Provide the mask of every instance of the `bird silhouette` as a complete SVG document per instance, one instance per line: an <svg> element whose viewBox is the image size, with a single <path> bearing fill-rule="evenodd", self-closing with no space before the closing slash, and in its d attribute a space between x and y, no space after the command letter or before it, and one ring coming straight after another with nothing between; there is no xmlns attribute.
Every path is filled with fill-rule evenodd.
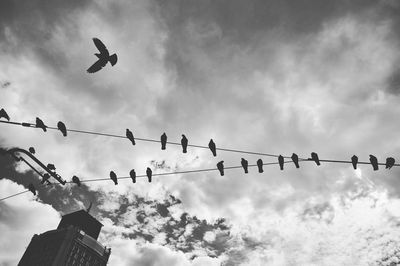
<svg viewBox="0 0 400 266"><path fill-rule="evenodd" d="M46 182L50 182L48 180L50 179L50 175L47 173L43 174L43 175L42 179L41 184L44 184Z"/></svg>
<svg viewBox="0 0 400 266"><path fill-rule="evenodd" d="M373 170L375 171L379 169L377 157L376 157L373 155L369 155L369 159L372 166L373 166Z"/></svg>
<svg viewBox="0 0 400 266"><path fill-rule="evenodd" d="M31 191L35 196L36 194L36 190L33 184L31 182L28 186L29 191Z"/></svg>
<svg viewBox="0 0 400 266"><path fill-rule="evenodd" d="M88 74L89 73L94 73L102 69L109 61L112 66L114 66L117 62L117 56L115 53L111 55L110 56L109 52L103 42L101 41L97 38L93 38L93 41L100 53L96 53L95 55L97 56L98 60L91 66L87 69Z"/></svg>
<svg viewBox="0 0 400 266"><path fill-rule="evenodd" d="M392 157L388 157L386 160L386 169L391 169L394 165L395 163L395 159Z"/></svg>
<svg viewBox="0 0 400 266"><path fill-rule="evenodd" d="M311 154L311 158L314 162L315 160L315 163L319 166L320 165L320 161L317 153L313 152Z"/></svg>
<svg viewBox="0 0 400 266"><path fill-rule="evenodd" d="M278 161L280 168L280 170L283 170L284 168L284 157L281 155L278 156Z"/></svg>
<svg viewBox="0 0 400 266"><path fill-rule="evenodd" d="M132 143L132 145L135 145L136 144L135 141L133 134L129 129L126 129L126 136Z"/></svg>
<svg viewBox="0 0 400 266"><path fill-rule="evenodd" d="M160 138L161 142L161 149L164 150L166 149L167 138L167 134L166 136L165 131L161 136Z"/></svg>
<svg viewBox="0 0 400 266"><path fill-rule="evenodd" d="M80 179L76 176L74 175L72 178L72 182L78 185L79 188L81 185Z"/></svg>
<svg viewBox="0 0 400 266"><path fill-rule="evenodd" d="M118 183L117 177L115 173L116 172L111 171L110 172L110 178L114 183L116 186Z"/></svg>
<svg viewBox="0 0 400 266"><path fill-rule="evenodd" d="M2 108L0 111L0 119L3 118L5 118L8 122L10 119L10 118L6 111Z"/></svg>
<svg viewBox="0 0 400 266"><path fill-rule="evenodd" d="M257 162L258 171L259 173L263 173L263 163L262 159L258 159Z"/></svg>
<svg viewBox="0 0 400 266"><path fill-rule="evenodd" d="M40 118L36 117L36 128L40 128L45 132L47 131L47 127L44 123Z"/></svg>
<svg viewBox="0 0 400 266"><path fill-rule="evenodd" d="M55 168L54 164L49 164L51 163L47 164L47 168L50 170L55 171L56 170L56 166Z"/></svg>
<svg viewBox="0 0 400 266"><path fill-rule="evenodd" d="M136 183L136 173L134 169L133 169L129 172L131 173L129 173L133 183Z"/></svg>
<svg viewBox="0 0 400 266"><path fill-rule="evenodd" d="M65 124L63 122L59 121L57 124L57 128L61 131L64 137L68 136L67 135L67 130Z"/></svg>
<svg viewBox="0 0 400 266"><path fill-rule="evenodd" d="M358 159L359 158L355 155L354 155L351 157L351 161L354 169L357 169Z"/></svg>
<svg viewBox="0 0 400 266"><path fill-rule="evenodd" d="M224 176L224 164L223 166L224 161L221 161L217 163L217 168L219 171L221 176Z"/></svg>
<svg viewBox="0 0 400 266"><path fill-rule="evenodd" d="M293 153L291 157L292 160L296 167L297 168L299 168L299 159L297 154Z"/></svg>
<svg viewBox="0 0 400 266"><path fill-rule="evenodd" d="M34 147L31 147L30 146L29 151L31 154L35 154L35 150Z"/></svg>
<svg viewBox="0 0 400 266"><path fill-rule="evenodd" d="M243 158L241 158L241 164L243 168L245 173L247 174L248 172L248 161Z"/></svg>
<svg viewBox="0 0 400 266"><path fill-rule="evenodd" d="M208 146L212 153L215 158L216 154L216 145L212 139L210 139L210 141L208 145Z"/></svg>
<svg viewBox="0 0 400 266"><path fill-rule="evenodd" d="M152 182L152 170L148 167L147 166L146 173L146 174L148 178L148 182Z"/></svg>
<svg viewBox="0 0 400 266"><path fill-rule="evenodd" d="M182 149L183 153L187 153L188 140L184 134L182 134L181 145L182 145Z"/></svg>

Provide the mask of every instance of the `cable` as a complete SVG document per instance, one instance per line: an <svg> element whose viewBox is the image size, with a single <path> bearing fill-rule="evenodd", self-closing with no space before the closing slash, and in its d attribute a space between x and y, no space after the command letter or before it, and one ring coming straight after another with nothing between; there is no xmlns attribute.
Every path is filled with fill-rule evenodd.
<svg viewBox="0 0 400 266"><path fill-rule="evenodd" d="M161 173L157 173L151 175L153 176L163 176L179 174L197 173L201 172L220 171L216 168L209 168L207 169L189 170ZM101 178L97 179L92 179L80 180L81 183L95 182L102 181L110 181L110 178ZM347 163L351 164L351 161L331 160L321 160L320 158L320 162L337 163ZM4 200L30 191L28 190L21 192L2 198L0 198L0 202ZM232 166L228 167L224 167L224 170L236 169L243 168L242 166ZM265 166L276 165L280 162L270 162L268 163L264 163L261 165ZM117 176L117 180L126 179L130 179L130 177L126 176L118 177ZM305 162L303 161L313 162L313 159L302 159L298 161ZM137 175L136 178L147 177L147 175ZM368 162L358 162L358 164L371 164ZM50 183L46 185L61 185L58 183ZM285 161L284 164L293 163L293 161ZM256 167L256 164L252 164L247 167ZM70 184L75 183L71 181L68 181L65 183ZM378 163L378 165L386 165L383 163ZM400 166L400 164L394 164L394 166ZM47 186L44 184L38 187Z"/></svg>
<svg viewBox="0 0 400 266"><path fill-rule="evenodd" d="M88 131L73 129L67 129L68 132L72 132L77 133L94 135L110 137L117 138L122 138L126 139L127 137L123 135L119 135L92 131ZM217 147L216 150L238 153L247 154L258 155L277 158L279 155L268 153L254 152L235 149L221 148ZM6 121L0 120L1 123L4 123L14 125L20 125L25 127L36 128L37 128L35 124L27 123L24 122L20 123L21 122L16 122ZM159 140L144 138L135 137L135 140L141 141L150 142L160 143L162 141ZM189 144L186 146L196 148L209 149L209 147L207 146L197 145L193 144ZM168 142L167 140L167 144L176 145L181 146L181 143L173 142ZM59 129L55 127L49 127L48 125L47 129L55 130ZM286 158L290 158L292 157L286 156L283 157Z"/></svg>
<svg viewBox="0 0 400 266"><path fill-rule="evenodd" d="M188 170L184 171L180 171L161 173L157 173L151 175L153 176L162 176L180 174L194 173L203 172L218 171L218 169L216 168L210 168L208 169ZM110 178L101 178L97 179L92 179L80 180L81 183L95 182L100 181L110 181ZM25 190L27 191L20 192L3 198L0 198L0 202L4 200L24 193L29 192L29 190ZM224 170L226 170L242 168L242 166L233 166L229 167L224 167ZM263 165L272 165L279 164L276 162L272 162L268 163L264 163ZM125 176L123 177L117 177L117 179L130 179L130 177ZM147 175L139 175L135 178L142 177L147 177ZM52 185L61 185L58 183L49 183ZM71 184L75 182L69 181L65 182L69 184ZM256 165L248 165L248 167L254 167L258 165ZM42 184L37 188L42 187L47 185ZM290 163L290 161L288 161L284 163Z"/></svg>

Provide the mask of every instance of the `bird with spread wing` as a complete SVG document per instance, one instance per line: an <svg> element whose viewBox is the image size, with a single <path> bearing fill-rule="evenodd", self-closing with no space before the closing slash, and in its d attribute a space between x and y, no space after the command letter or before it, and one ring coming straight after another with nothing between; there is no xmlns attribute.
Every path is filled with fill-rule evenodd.
<svg viewBox="0 0 400 266"><path fill-rule="evenodd" d="M88 73L94 73L100 70L109 62L113 67L117 62L117 56L115 53L111 55L110 56L109 52L103 42L101 41L97 38L93 38L93 41L100 53L98 53L94 54L98 57L98 60L90 67L87 70Z"/></svg>

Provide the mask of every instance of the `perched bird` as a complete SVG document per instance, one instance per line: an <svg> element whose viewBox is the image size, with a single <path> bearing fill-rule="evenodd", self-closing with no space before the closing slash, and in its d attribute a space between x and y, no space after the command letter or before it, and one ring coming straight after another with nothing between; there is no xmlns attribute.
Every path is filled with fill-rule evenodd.
<svg viewBox="0 0 400 266"><path fill-rule="evenodd" d="M59 121L57 124L57 128L61 131L64 137L68 136L67 135L67 130L65 124L63 122Z"/></svg>
<svg viewBox="0 0 400 266"><path fill-rule="evenodd" d="M297 154L293 153L291 157L292 160L296 167L297 168L299 168L299 159Z"/></svg>
<svg viewBox="0 0 400 266"><path fill-rule="evenodd" d="M79 188L81 185L80 179L76 176L74 175L72 178L72 182L78 185Z"/></svg>
<svg viewBox="0 0 400 266"><path fill-rule="evenodd" d="M216 145L212 139L210 139L210 141L208 145L208 146L212 153L215 158L216 154Z"/></svg>
<svg viewBox="0 0 400 266"><path fill-rule="evenodd" d="M161 149L164 150L166 149L167 138L167 134L166 136L165 131L161 136L160 138L161 142Z"/></svg>
<svg viewBox="0 0 400 266"><path fill-rule="evenodd" d="M31 191L35 196L36 194L36 190L33 184L31 182L28 186L29 191Z"/></svg>
<svg viewBox="0 0 400 266"><path fill-rule="evenodd" d="M135 141L133 134L129 129L126 129L126 136L132 143L132 145L135 145L136 144Z"/></svg>
<svg viewBox="0 0 400 266"><path fill-rule="evenodd" d="M181 144L182 146L183 153L187 153L188 140L184 134L182 134Z"/></svg>
<svg viewBox="0 0 400 266"><path fill-rule="evenodd" d="M320 163L319 158L317 153L313 152L311 154L311 158L314 162L315 160L315 162L319 167Z"/></svg>
<svg viewBox="0 0 400 266"><path fill-rule="evenodd" d="M152 182L152 170L148 167L147 166L146 173L146 174L148 178L148 182Z"/></svg>
<svg viewBox="0 0 400 266"><path fill-rule="evenodd" d="M281 155L278 156L278 161L280 168L280 170L283 170L284 168L284 157Z"/></svg>
<svg viewBox="0 0 400 266"><path fill-rule="evenodd" d="M112 171L110 171L110 178L114 183L116 186L118 183L118 182L116 174Z"/></svg>
<svg viewBox="0 0 400 266"><path fill-rule="evenodd" d="M224 164L223 166L224 161L221 161L217 163L217 167L219 171L221 176L224 176Z"/></svg>
<svg viewBox="0 0 400 266"><path fill-rule="evenodd" d="M42 179L41 184L44 184L46 182L50 182L48 180L50 179L50 175L48 173L44 173L46 174L43 174L43 178Z"/></svg>
<svg viewBox="0 0 400 266"><path fill-rule="evenodd" d="M395 159L392 157L388 157L386 160L386 169L391 169L394 165L395 163Z"/></svg>
<svg viewBox="0 0 400 266"><path fill-rule="evenodd" d="M44 123L40 118L36 117L36 128L40 128L45 132L47 131L47 127Z"/></svg>
<svg viewBox="0 0 400 266"><path fill-rule="evenodd" d="M10 119L10 118L6 111L2 108L0 111L0 119L3 118L5 118L8 122Z"/></svg>
<svg viewBox="0 0 400 266"><path fill-rule="evenodd" d="M96 53L95 55L97 56L98 60L91 66L87 69L88 74L89 73L94 73L98 71L104 67L109 61L112 66L114 66L117 62L117 56L115 53L111 55L110 56L109 52L103 42L101 41L97 38L93 38L93 41L100 53Z"/></svg>
<svg viewBox="0 0 400 266"><path fill-rule="evenodd" d="M374 172L375 171L379 169L378 162L377 158L375 156L371 155L369 155L370 159L369 157L370 162L373 167Z"/></svg>
<svg viewBox="0 0 400 266"><path fill-rule="evenodd" d="M259 173L263 173L263 163L262 159L258 159L257 162L258 171Z"/></svg>
<svg viewBox="0 0 400 266"><path fill-rule="evenodd" d="M133 183L136 183L136 173L134 169L133 169L129 172L131 173L129 173Z"/></svg>
<svg viewBox="0 0 400 266"><path fill-rule="evenodd" d="M29 151L31 154L35 154L35 150L34 147L31 147L30 146Z"/></svg>
<svg viewBox="0 0 400 266"><path fill-rule="evenodd" d="M50 170L55 171L56 170L56 166L55 168L54 164L49 164L51 163L47 164L47 168Z"/></svg>
<svg viewBox="0 0 400 266"><path fill-rule="evenodd" d="M351 157L351 161L354 169L357 169L358 159L359 158L355 155L354 155Z"/></svg>
<svg viewBox="0 0 400 266"><path fill-rule="evenodd" d="M243 158L241 158L241 164L243 168L245 173L247 174L248 172L248 161Z"/></svg>

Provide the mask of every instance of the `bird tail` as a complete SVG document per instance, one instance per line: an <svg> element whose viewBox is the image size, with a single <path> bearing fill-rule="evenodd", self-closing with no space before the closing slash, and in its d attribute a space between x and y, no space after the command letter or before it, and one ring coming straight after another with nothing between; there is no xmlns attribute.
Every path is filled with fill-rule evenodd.
<svg viewBox="0 0 400 266"><path fill-rule="evenodd" d="M117 62L117 56L118 55L114 54L109 57L109 61L113 67Z"/></svg>

